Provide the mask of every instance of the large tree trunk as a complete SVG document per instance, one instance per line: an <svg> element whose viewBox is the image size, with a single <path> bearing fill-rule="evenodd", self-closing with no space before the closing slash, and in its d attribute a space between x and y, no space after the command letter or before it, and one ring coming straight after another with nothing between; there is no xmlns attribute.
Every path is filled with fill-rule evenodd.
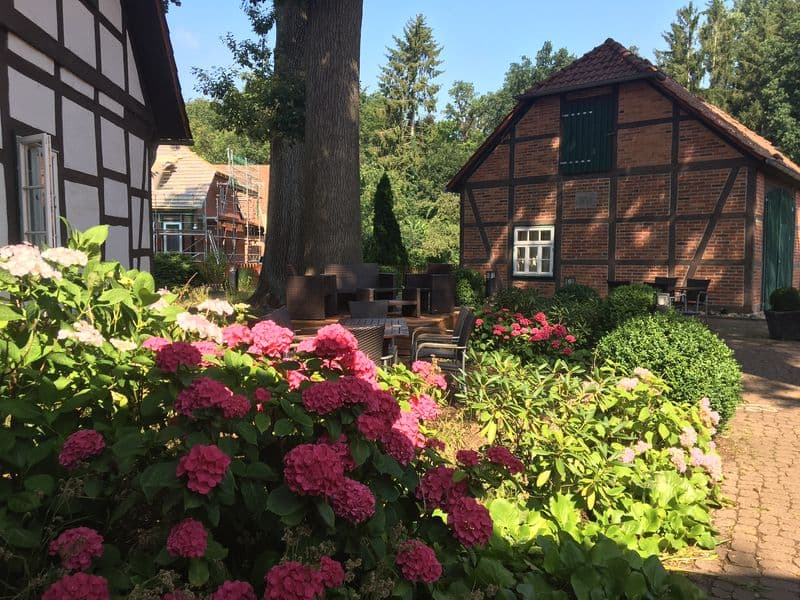
<svg viewBox="0 0 800 600"><path fill-rule="evenodd" d="M270 138L271 149L268 216L264 259L257 289L251 301L262 306L276 306L285 302L286 280L292 268L301 273L305 270L304 261L303 177L304 147L302 121L285 114L278 122L287 123L287 127L273 127ZM274 84L281 89L283 102L279 102L276 110L298 111L302 109L284 100L296 96L301 108L304 70L304 47L307 21L306 0L276 0L274 6L276 17L276 39L274 59Z"/></svg>
<svg viewBox="0 0 800 600"><path fill-rule="evenodd" d="M359 191L359 71L362 0L310 0L308 7L308 24L306 41L305 164L304 174L306 234L305 239L305 265L314 272L321 272L326 263L349 263L361 261L361 239Z"/></svg>

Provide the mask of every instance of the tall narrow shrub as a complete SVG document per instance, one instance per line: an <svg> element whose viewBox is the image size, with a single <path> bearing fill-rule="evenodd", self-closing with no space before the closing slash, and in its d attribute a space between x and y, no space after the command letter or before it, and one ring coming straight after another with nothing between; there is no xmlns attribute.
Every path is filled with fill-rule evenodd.
<svg viewBox="0 0 800 600"><path fill-rule="evenodd" d="M393 266L403 266L408 264L408 255L402 240L400 229L394 213L394 196L388 175L384 172L377 186L374 198L374 213L373 229L374 259L378 264Z"/></svg>

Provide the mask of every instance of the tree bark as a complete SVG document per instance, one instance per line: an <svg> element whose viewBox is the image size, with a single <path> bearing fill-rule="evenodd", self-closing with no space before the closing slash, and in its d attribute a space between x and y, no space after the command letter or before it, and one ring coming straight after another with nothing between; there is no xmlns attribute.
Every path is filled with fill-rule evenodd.
<svg viewBox="0 0 800 600"><path fill-rule="evenodd" d="M305 164L304 173L305 207L303 216L306 221L305 254L306 268L319 274L327 263L347 263L360 262L362 257L360 217L359 140L359 71L362 0L310 0L308 7L308 23L306 40Z"/></svg>
<svg viewBox="0 0 800 600"><path fill-rule="evenodd" d="M285 303L286 282L292 268L300 273L304 273L303 180L304 148L303 130L274 127L270 136L271 155L270 168L268 216L265 245L265 253L258 285L250 302L263 306L276 306ZM273 3L276 14L276 38L274 58L274 85L302 89L304 73L304 49L307 21L306 0L277 0ZM294 106L277 104L276 110L298 110Z"/></svg>

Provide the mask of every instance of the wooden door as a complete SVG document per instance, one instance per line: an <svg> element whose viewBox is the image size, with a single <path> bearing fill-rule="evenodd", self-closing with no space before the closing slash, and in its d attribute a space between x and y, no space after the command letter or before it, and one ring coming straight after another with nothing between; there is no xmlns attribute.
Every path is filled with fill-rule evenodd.
<svg viewBox="0 0 800 600"><path fill-rule="evenodd" d="M775 288L790 287L792 282L793 255L795 227L795 216L796 208L793 195L789 189L775 188L767 191L765 204L764 239L762 290L762 300L765 308L769 309L769 295Z"/></svg>

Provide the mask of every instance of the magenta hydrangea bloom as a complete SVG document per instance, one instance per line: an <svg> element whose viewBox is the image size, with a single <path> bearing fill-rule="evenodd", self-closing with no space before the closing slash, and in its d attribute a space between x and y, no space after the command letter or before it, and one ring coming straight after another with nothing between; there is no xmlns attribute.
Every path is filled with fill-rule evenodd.
<svg viewBox="0 0 800 600"><path fill-rule="evenodd" d="M174 556L188 558L198 558L204 556L207 548L208 537L208 533L202 523L192 518L185 518L174 526L169 533L166 545L167 551Z"/></svg>
<svg viewBox="0 0 800 600"><path fill-rule="evenodd" d="M319 572L297 561L288 561L274 566L268 571L265 577L266 589L263 596L264 600L314 600L323 596L325 591Z"/></svg>
<svg viewBox="0 0 800 600"><path fill-rule="evenodd" d="M434 551L428 546L419 540L408 540L399 547L395 561L405 579L412 582L434 583L442 576L442 565L438 560Z"/></svg>
<svg viewBox="0 0 800 600"><path fill-rule="evenodd" d="M344 404L344 398L342 394L342 388L338 382L332 381L324 381L313 384L302 391L302 400L304 407L309 411L321 415L325 415L337 409L341 408Z"/></svg>
<svg viewBox="0 0 800 600"><path fill-rule="evenodd" d="M454 537L465 546L469 547L477 545L483 545L490 540L493 530L493 523L488 510L475 499L467 496L458 499L450 505L447 521L453 532Z"/></svg>
<svg viewBox="0 0 800 600"><path fill-rule="evenodd" d="M323 586L327 589L334 589L340 587L345 582L345 572L340 562L324 555L320 560L320 566L318 572Z"/></svg>
<svg viewBox="0 0 800 600"><path fill-rule="evenodd" d="M201 494L207 494L223 480L231 461L229 456L215 445L198 445L192 447L187 454L181 457L176 468L176 477L187 475L187 488Z"/></svg>
<svg viewBox="0 0 800 600"><path fill-rule="evenodd" d="M251 584L244 581L230 580L222 583L212 596L212 600L256 600L255 592Z"/></svg>
<svg viewBox="0 0 800 600"><path fill-rule="evenodd" d="M480 461L480 457L479 453L473 450L464 449L457 451L456 456L457 462L464 466L469 467L476 466Z"/></svg>
<svg viewBox="0 0 800 600"><path fill-rule="evenodd" d="M103 577L80 572L72 575L67 575L63 577L49 586L42 596L42 600L108 600L110 596L107 580Z"/></svg>
<svg viewBox="0 0 800 600"><path fill-rule="evenodd" d="M318 495L327 496L335 492L344 478L344 467L338 452L329 444L301 444L290 450L284 457L284 478L288 486L293 492L303 495Z"/></svg>
<svg viewBox="0 0 800 600"><path fill-rule="evenodd" d="M66 439L58 457L59 463L68 470L74 470L84 461L101 453L105 447L105 442L101 433L91 429L85 429L74 432Z"/></svg>
<svg viewBox="0 0 800 600"><path fill-rule="evenodd" d="M226 399L233 395L233 392L223 384L209 377L200 377L192 381L188 388L181 390L178 394L175 403L175 408L176 412L188 416L192 416L195 410L213 408L219 405Z"/></svg>
<svg viewBox="0 0 800 600"><path fill-rule="evenodd" d="M280 326L270 320L257 323L251 328L252 344L248 351L255 354L260 354L274 358L279 358L289 351L292 343L294 334L292 330Z"/></svg>
<svg viewBox="0 0 800 600"><path fill-rule="evenodd" d="M200 365L202 357L201 352L190 343L184 342L175 342L161 347L156 351L155 362L157 368L167 373L175 373L180 366L194 367Z"/></svg>
<svg viewBox="0 0 800 600"><path fill-rule="evenodd" d="M524 470L524 463L513 455L508 449L502 446L492 446L485 451L486 457L490 462L504 466L512 474L522 473Z"/></svg>
<svg viewBox="0 0 800 600"><path fill-rule="evenodd" d="M375 498L368 486L351 479L343 478L333 493L329 496L334 513L338 516L354 524L358 524L365 521L375 513Z"/></svg>
<svg viewBox="0 0 800 600"><path fill-rule="evenodd" d="M90 567L93 560L102 556L103 552L103 538L96 530L86 527L77 527L66 530L51 542L48 553L52 556L58 555L61 559L63 567L71 571L85 571Z"/></svg>

